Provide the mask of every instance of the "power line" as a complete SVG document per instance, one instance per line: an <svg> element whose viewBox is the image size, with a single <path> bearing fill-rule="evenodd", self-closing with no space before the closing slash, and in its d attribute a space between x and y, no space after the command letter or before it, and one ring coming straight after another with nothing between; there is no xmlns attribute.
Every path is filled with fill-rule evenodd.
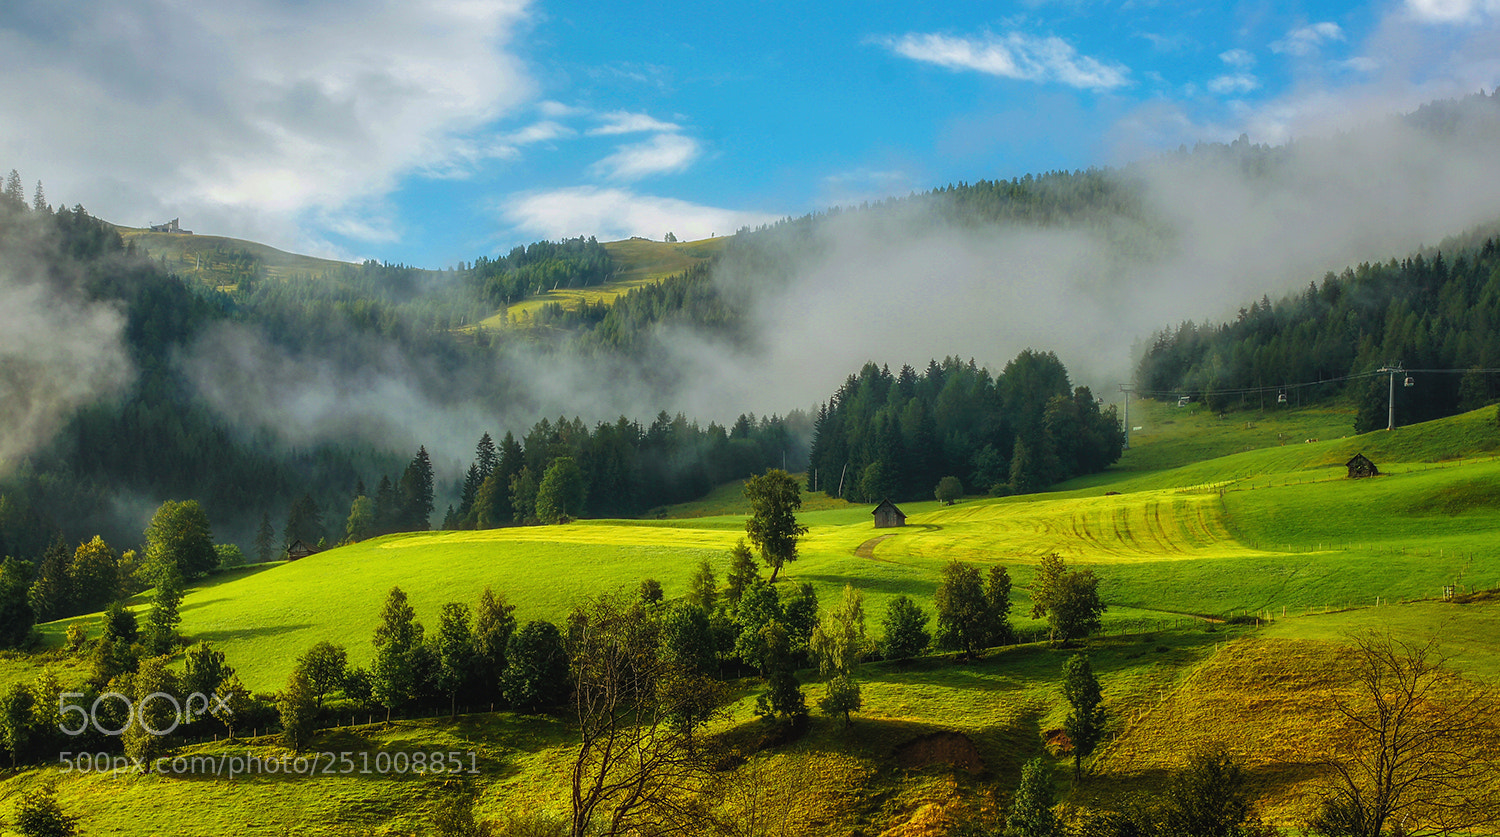
<svg viewBox="0 0 1500 837"><path fill-rule="evenodd" d="M1382 375L1390 374L1392 367L1384 366L1375 370L1311 381L1274 385L1220 389L1194 388L1180 388L1169 390L1150 390L1135 388L1130 391L1137 397L1156 398L1169 398L1188 397L1206 392L1226 396L1262 394L1272 392L1280 392L1373 378ZM1397 363L1396 367L1406 375L1419 374L1465 374L1469 373L1500 374L1500 368L1450 368L1446 369L1430 368L1411 369L1402 367Z"/></svg>

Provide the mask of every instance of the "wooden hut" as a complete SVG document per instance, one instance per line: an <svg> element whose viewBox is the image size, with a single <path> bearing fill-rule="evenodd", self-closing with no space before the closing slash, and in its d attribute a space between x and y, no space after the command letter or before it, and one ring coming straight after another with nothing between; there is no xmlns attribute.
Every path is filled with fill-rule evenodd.
<svg viewBox="0 0 1500 837"><path fill-rule="evenodd" d="M891 528L904 526L906 521L906 515L893 503L889 499L885 499L873 510L874 528Z"/></svg>
<svg viewBox="0 0 1500 837"><path fill-rule="evenodd" d="M319 550L314 547L309 546L299 539L295 539L286 549L287 561L294 561L317 553Z"/></svg>
<svg viewBox="0 0 1500 837"><path fill-rule="evenodd" d="M1379 476L1378 467L1361 453L1356 455L1345 464L1348 470L1347 476L1352 479Z"/></svg>

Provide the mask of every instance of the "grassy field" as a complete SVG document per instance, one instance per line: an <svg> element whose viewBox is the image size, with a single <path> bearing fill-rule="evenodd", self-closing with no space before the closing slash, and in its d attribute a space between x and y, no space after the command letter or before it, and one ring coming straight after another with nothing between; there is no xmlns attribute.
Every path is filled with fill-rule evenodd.
<svg viewBox="0 0 1500 837"><path fill-rule="evenodd" d="M145 229L117 227L126 243L133 242L153 258L165 257L169 269L178 275L198 278L219 285L234 284L232 254L238 251L246 253L258 260L267 278L282 278L294 274L318 278L333 270L352 266L346 263L289 253L259 243L211 235L189 235L169 233L155 233Z"/></svg>
<svg viewBox="0 0 1500 837"><path fill-rule="evenodd" d="M1007 566L1016 582L1013 620L1023 632L1031 625L1024 587L1038 558L1052 551L1097 573L1107 603L1106 634L1089 642L1110 710L1112 741L1096 765L1106 777L1071 796L1076 804L1102 804L1154 787L1196 749L1228 742L1247 763L1267 814L1291 824L1306 813L1306 792L1321 775L1312 755L1341 743L1326 726L1328 697L1343 685L1339 646L1351 633L1378 628L1419 642L1437 638L1454 665L1476 681L1500 683L1500 601L1442 603L1442 587L1500 588L1500 432L1493 409L1387 433L1334 437L1345 413L1307 410L1254 420L1218 419L1187 408L1133 404L1134 446L1115 468L1038 495L906 504L908 527L875 531L868 507L811 495L800 518L810 528L799 559L781 572L790 583L810 582L826 604L848 583L863 591L874 630L892 597L911 594L929 610L939 570L950 559ZM386 536L285 564L243 570L188 591L181 630L222 648L250 687L279 688L296 656L323 638L348 646L353 663L371 659L370 639L386 591L399 584L430 629L444 601L474 601L486 585L509 596L520 619L561 619L579 597L656 578L676 597L702 560L723 577L729 547L743 534L744 508L736 484L698 502L660 510L666 519L577 522L563 526ZM959 666L941 658L862 667L865 707L849 732L818 716L806 738L762 753L725 777L722 805L752 805L745 777L774 791L792 833L937 834L940 823L992 813L1025 759L1044 751L1044 735L1061 726L1065 710L1057 680L1066 651L1022 644ZM153 799L213 809L211 833L275 834L291 818L329 823L322 834L413 833L446 791L436 778L218 781L88 777L63 781L63 803L89 813L90 832L166 833L169 820ZM488 815L566 808L558 772L568 756L566 723L489 713L459 721L405 721L393 729L335 730L318 749L463 748L486 760L479 807ZM66 681L84 676L79 663L56 651L51 658L0 658L0 683L24 681L49 665ZM749 740L756 685L747 682L718 735ZM1345 480L1342 463L1361 450L1385 472L1375 480ZM1257 615L1263 625L1227 626L1191 616ZM36 778L24 773L0 784L5 794ZM59 644L62 622L42 627Z"/></svg>
<svg viewBox="0 0 1500 837"><path fill-rule="evenodd" d="M589 288L548 291L517 302L503 312L486 319L479 325L492 329L526 321L546 304L557 302L570 310L586 303L612 302L617 298L635 288L658 282L716 254L729 239L725 236L697 241L669 243L637 238L605 243L605 248L618 267L615 279L611 282Z"/></svg>

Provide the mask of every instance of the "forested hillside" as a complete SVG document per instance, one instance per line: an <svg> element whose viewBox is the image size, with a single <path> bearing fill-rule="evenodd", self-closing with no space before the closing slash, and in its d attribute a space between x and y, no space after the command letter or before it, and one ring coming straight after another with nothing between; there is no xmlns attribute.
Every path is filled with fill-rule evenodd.
<svg viewBox="0 0 1500 837"><path fill-rule="evenodd" d="M1312 284L1302 293L1272 301L1268 296L1241 309L1233 323L1184 323L1154 334L1138 366L1137 385L1155 396L1201 398L1216 410L1284 403L1300 403L1347 394L1359 403L1358 433L1386 426L1389 378L1376 370L1398 363L1406 371L1396 383L1396 411L1403 425L1475 409L1500 396L1500 322L1500 240L1476 234L1451 240L1431 251L1383 263L1364 263Z"/></svg>
<svg viewBox="0 0 1500 837"><path fill-rule="evenodd" d="M602 303L540 307L523 328L491 327L495 313L542 289L595 287L631 270L591 237L536 243L439 271L385 263L268 266L261 255L218 248L212 257L144 253L81 208L53 211L41 195L27 204L17 174L6 185L0 252L20 309L47 311L52 332L81 338L50 340L62 359L13 376L5 402L13 426L0 483L0 533L6 553L35 558L58 533L77 543L98 534L129 545L156 504L172 498L201 500L221 537L247 541L269 519L282 535L291 532L293 502L319 509L321 538L341 540L355 499L397 479L419 446L432 454L435 525L451 503L450 526L500 525L537 519L533 494L559 459L577 464L583 489L568 514L630 515L696 496L717 482L772 465L810 466L809 484L854 499L927 497L941 477L956 476L969 491L1027 491L1105 467L1118 455L1117 422L1086 388L1075 389L1054 345L1034 345L998 373L951 358L919 372L865 367L815 410L755 418L752 407L700 392L705 378L735 379L770 351L808 338L825 348L862 320L810 325L818 334L782 333L777 320L831 276L808 268L848 257L849 243L908 239L914 230L960 231L964 241L982 241L1020 231L1083 232L1109 254L1086 267L1089 293L1106 298L1184 241L1146 173L1155 165L1213 166L1268 185L1285 178L1292 150L1241 142L1202 145L1131 166L972 182L791 219L734 235L683 270ZM1371 374L1384 364L1402 362L1414 384L1399 388L1397 411L1403 424L1486 402L1500 387L1489 368L1500 363L1491 321L1500 289L1495 241L1478 234L1404 259L1362 264L1273 303L1269 293L1228 324L1185 323L1154 335L1138 365L1140 390L1206 399L1216 408L1353 395L1362 403L1360 430L1380 423L1387 377ZM1423 107L1402 123L1434 137L1494 123L1497 98L1483 95ZM486 466L464 477L468 446L484 430L523 448L524 468ZM981 259L1005 256L1005 244L963 264L971 295L990 296L1018 280L1014 267L992 267ZM882 278L881 291L905 294L900 273ZM32 336L18 352L32 354L51 339ZM919 322L939 335L928 342L941 351L943 322ZM684 402L718 411L716 420L693 415ZM922 287L911 298L941 297L943 289ZM37 381L69 383L66 393L51 392ZM946 256L940 236L930 260Z"/></svg>

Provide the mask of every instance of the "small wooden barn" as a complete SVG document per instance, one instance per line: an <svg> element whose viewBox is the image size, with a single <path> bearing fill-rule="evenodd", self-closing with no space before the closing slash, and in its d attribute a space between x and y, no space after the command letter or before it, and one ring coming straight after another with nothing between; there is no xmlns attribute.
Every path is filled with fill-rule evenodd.
<svg viewBox="0 0 1500 837"><path fill-rule="evenodd" d="M1361 453L1356 455L1345 464L1348 470L1347 476L1352 479L1378 476L1379 472L1375 464Z"/></svg>
<svg viewBox="0 0 1500 837"><path fill-rule="evenodd" d="M884 528L903 527L906 522L906 515L893 503L889 499L885 499L873 510L874 528Z"/></svg>
<svg viewBox="0 0 1500 837"><path fill-rule="evenodd" d="M317 553L319 550L314 547L309 546L299 539L295 539L286 549L286 556L288 561L294 561Z"/></svg>

